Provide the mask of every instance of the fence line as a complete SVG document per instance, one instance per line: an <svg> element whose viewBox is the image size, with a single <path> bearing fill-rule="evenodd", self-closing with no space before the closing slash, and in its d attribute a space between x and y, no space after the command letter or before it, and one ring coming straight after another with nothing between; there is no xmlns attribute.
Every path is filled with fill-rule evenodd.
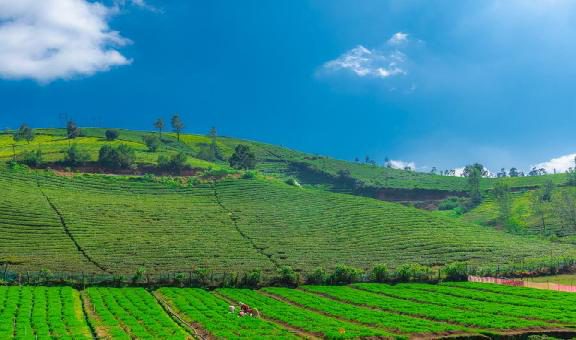
<svg viewBox="0 0 576 340"><path fill-rule="evenodd" d="M491 277L468 276L468 282L484 283L488 283L504 285L520 287L525 287L538 289L551 290L565 292L569 292L576 293L576 286L566 285L559 284L550 282L540 282L542 283L526 281L515 279L507 279Z"/></svg>

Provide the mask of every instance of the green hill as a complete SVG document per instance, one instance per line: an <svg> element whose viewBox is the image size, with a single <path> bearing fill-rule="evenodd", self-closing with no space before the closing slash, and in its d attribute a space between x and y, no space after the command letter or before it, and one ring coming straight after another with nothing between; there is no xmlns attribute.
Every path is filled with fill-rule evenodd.
<svg viewBox="0 0 576 340"><path fill-rule="evenodd" d="M269 144L226 137L217 137L217 147L221 155L221 159L211 163L202 156L212 141L208 136L183 134L179 143L173 133L163 133L163 143L157 152L148 152L142 137L153 132L118 130L121 136L111 143L104 138L105 128L84 128L82 137L71 140L65 138L65 129L36 129L36 137L31 143L19 142L13 147L12 135L8 132L0 134L0 160L10 160L15 152L19 155L26 151L42 150L45 160L49 162L61 161L70 145L76 144L79 149L89 153L92 160L96 160L101 146L107 144L117 145L126 144L135 149L137 162L142 165L156 164L159 154L171 155L181 151L189 155L189 163L192 167L200 169L229 169L226 160L233 152L236 145L243 144L249 145L257 158L257 171L282 179L295 178L303 185L338 192L351 193L388 200L398 200L440 199L448 196L461 194L467 190L466 178L447 176L388 168L374 165L344 161L322 156L305 153ZM482 179L481 186L484 190L490 190L497 181L504 181L514 188L532 188L542 185L546 180L551 180L558 184L562 184L567 180L564 174L557 175L533 176L497 179L491 178Z"/></svg>
<svg viewBox="0 0 576 340"><path fill-rule="evenodd" d="M429 212L368 198L296 187L277 180L260 177L248 179L232 177L214 181L200 178L175 181L168 178L134 177L81 174L56 174L50 171L10 170L3 168L0 172L0 239L4 240L0 252L0 262L9 263L10 270L22 272L47 269L53 272L132 274L143 267L151 274L186 272L200 268L219 274L259 269L270 275L280 266L289 265L302 272L310 272L318 267L331 268L340 263L365 268L384 262L393 268L403 264L414 263L436 266L457 261L465 261L479 266L502 265L532 258L575 255L573 246L556 244L536 238L517 236L449 218L437 217Z"/></svg>

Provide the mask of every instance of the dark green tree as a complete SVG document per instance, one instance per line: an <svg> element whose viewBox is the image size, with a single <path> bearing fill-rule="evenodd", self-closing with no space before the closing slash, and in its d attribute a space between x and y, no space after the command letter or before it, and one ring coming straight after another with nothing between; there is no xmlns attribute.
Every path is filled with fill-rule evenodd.
<svg viewBox="0 0 576 340"><path fill-rule="evenodd" d="M118 130L114 129L109 129L105 131L105 134L106 140L111 141L115 140L119 137L120 133Z"/></svg>
<svg viewBox="0 0 576 340"><path fill-rule="evenodd" d="M235 169L239 169L243 170L254 169L256 165L256 157L254 153L250 149L247 145L240 144L236 146L234 154L230 157L229 162L230 166Z"/></svg>
<svg viewBox="0 0 576 340"><path fill-rule="evenodd" d="M174 114L171 120L171 124L174 132L176 132L178 143L180 140L180 136L181 132L184 128L184 124L179 115L178 114Z"/></svg>
<svg viewBox="0 0 576 340"><path fill-rule="evenodd" d="M132 148L124 144L122 144L115 148L109 145L102 146L99 152L99 156L98 160L99 164L105 167L116 169L121 169L130 168L134 164L135 160L135 152Z"/></svg>
<svg viewBox="0 0 576 340"><path fill-rule="evenodd" d="M512 177L519 177L519 173L517 168L513 167L511 168L510 168L509 172L509 176Z"/></svg>
<svg viewBox="0 0 576 340"><path fill-rule="evenodd" d="M480 181L482 177L487 175L487 172L481 164L475 163L476 164L469 165L464 168L463 174L467 179L468 188L469 194L469 201L468 208L472 208L476 206L481 203L482 199L480 188Z"/></svg>
<svg viewBox="0 0 576 340"><path fill-rule="evenodd" d="M164 170L171 171L179 173L190 167L187 163L188 156L184 152L180 152L169 157L165 155L160 155L158 158L158 167Z"/></svg>

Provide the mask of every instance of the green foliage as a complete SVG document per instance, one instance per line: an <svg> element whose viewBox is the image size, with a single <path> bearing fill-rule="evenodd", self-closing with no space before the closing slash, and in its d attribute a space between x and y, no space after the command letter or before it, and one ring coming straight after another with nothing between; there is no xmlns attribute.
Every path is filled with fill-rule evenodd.
<svg viewBox="0 0 576 340"><path fill-rule="evenodd" d="M407 282L414 281L418 282L431 280L433 272L431 268L429 267L418 264L404 264L396 269L395 273L395 277L397 281L403 282Z"/></svg>
<svg viewBox="0 0 576 340"><path fill-rule="evenodd" d="M69 147L67 151L64 159L64 163L71 166L77 166L82 165L89 161L90 159L90 155L84 151L80 150L76 144L74 144Z"/></svg>
<svg viewBox="0 0 576 340"><path fill-rule="evenodd" d="M107 141L113 141L117 139L120 135L120 132L116 129L107 129L105 133L105 137Z"/></svg>
<svg viewBox="0 0 576 340"><path fill-rule="evenodd" d="M149 152L156 152L161 144L161 141L159 137L155 135L146 135L142 137L142 138Z"/></svg>
<svg viewBox="0 0 576 340"><path fill-rule="evenodd" d="M468 195L469 199L467 208L469 209L474 207L478 205L482 202L482 196L480 188L480 181L482 177L486 176L486 172L482 164L474 163L476 164L468 165L464 168L463 174L467 179L468 191Z"/></svg>
<svg viewBox="0 0 576 340"><path fill-rule="evenodd" d="M442 270L445 276L447 281L463 281L467 280L468 276L468 268L467 264L459 262L454 262L445 266Z"/></svg>
<svg viewBox="0 0 576 340"><path fill-rule="evenodd" d="M43 161L42 151L39 149L35 151L26 151L21 154L20 155L18 161L19 162L23 164L27 165L31 167L37 167L41 165Z"/></svg>
<svg viewBox="0 0 576 340"><path fill-rule="evenodd" d="M456 212L457 214L461 214L465 212L466 210L466 203L462 198L456 197L449 197L443 200L442 200L438 206L438 210L443 211L452 210Z"/></svg>
<svg viewBox="0 0 576 340"><path fill-rule="evenodd" d="M250 288L257 288L260 286L261 280L261 271L259 270L251 270L251 271L244 273L244 274L241 280L240 285L241 287Z"/></svg>
<svg viewBox="0 0 576 340"><path fill-rule="evenodd" d="M28 143L30 143L33 139L34 141L35 135L33 129L28 126L29 125L23 124L16 131L13 135L13 140L16 142L23 140L24 140Z"/></svg>
<svg viewBox="0 0 576 340"><path fill-rule="evenodd" d="M360 269L345 265L337 265L334 270L332 274L328 277L328 281L332 284L347 284L355 282L361 281L363 277L363 271Z"/></svg>
<svg viewBox="0 0 576 340"><path fill-rule="evenodd" d="M511 199L511 195L509 186L506 183L500 182L496 184L496 185L493 191L494 198L498 206L499 214L499 219L503 226L509 226L511 222L511 206L512 202Z"/></svg>
<svg viewBox="0 0 576 340"><path fill-rule="evenodd" d="M285 181L288 185L297 187L301 187L300 183L295 179L294 178L290 178Z"/></svg>
<svg viewBox="0 0 576 340"><path fill-rule="evenodd" d="M134 149L129 146L125 144L120 144L117 148L109 145L105 145L100 148L99 154L98 161L101 166L107 167L113 169L128 169L134 164L135 160L135 153Z"/></svg>
<svg viewBox="0 0 576 340"><path fill-rule="evenodd" d="M381 282L379 283L387 282L390 278L390 274L387 266L383 264L379 264L374 266L370 274L370 281L375 282Z"/></svg>
<svg viewBox="0 0 576 340"><path fill-rule="evenodd" d="M300 282L300 275L296 272L289 266L283 266L278 269L277 276L273 280L273 284L282 286L291 287L297 287Z"/></svg>
<svg viewBox="0 0 576 340"><path fill-rule="evenodd" d="M317 268L308 275L307 274L306 283L318 285L326 283L328 279L328 275L325 269L320 267L321 268Z"/></svg>
<svg viewBox="0 0 576 340"><path fill-rule="evenodd" d="M164 120L162 118L158 118L153 124L156 129L158 129L159 133L159 138L162 139L162 130L164 129L165 123L164 125Z"/></svg>
<svg viewBox="0 0 576 340"><path fill-rule="evenodd" d="M180 152L169 157L161 154L158 158L158 167L161 169L177 173L181 173L184 169L188 169L191 167L187 163L188 157L184 152Z"/></svg>
<svg viewBox="0 0 576 340"><path fill-rule="evenodd" d="M241 144L236 146L234 153L230 158L229 161L230 166L235 169L245 170L254 169L256 165L256 159L255 154L251 151L249 146Z"/></svg>
<svg viewBox="0 0 576 340"><path fill-rule="evenodd" d="M257 172L255 171L245 171L242 176L243 179L253 179L257 177Z"/></svg>

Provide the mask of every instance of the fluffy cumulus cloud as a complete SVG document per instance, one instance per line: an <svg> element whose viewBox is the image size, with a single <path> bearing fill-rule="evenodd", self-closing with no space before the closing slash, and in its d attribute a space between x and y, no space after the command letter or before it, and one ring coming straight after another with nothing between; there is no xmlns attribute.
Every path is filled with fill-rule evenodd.
<svg viewBox="0 0 576 340"><path fill-rule="evenodd" d="M404 169L409 168L413 170L417 169L416 168L416 164L413 162L398 160L390 160L390 165L392 168L399 169Z"/></svg>
<svg viewBox="0 0 576 340"><path fill-rule="evenodd" d="M337 58L327 62L322 66L321 71L330 74L345 72L361 78L377 78L382 79L405 75L408 73L406 67L407 57L402 48L409 43L409 37L407 33L398 32L388 39L386 43L383 47L370 49L362 45L359 45L347 51Z"/></svg>
<svg viewBox="0 0 576 340"><path fill-rule="evenodd" d="M576 154L570 154L551 159L551 160L533 165L532 168L536 168L539 169L544 168L548 173L561 172L566 172L569 168L573 168L575 164L575 160Z"/></svg>
<svg viewBox="0 0 576 340"><path fill-rule="evenodd" d="M86 76L118 66L129 64L131 61L120 53L117 48L130 42L117 32L110 29L107 21L117 9L107 7L97 2L91 2L84 0L0 0L0 77L7 79L31 79L44 83L59 79L66 79L78 76Z"/></svg>

